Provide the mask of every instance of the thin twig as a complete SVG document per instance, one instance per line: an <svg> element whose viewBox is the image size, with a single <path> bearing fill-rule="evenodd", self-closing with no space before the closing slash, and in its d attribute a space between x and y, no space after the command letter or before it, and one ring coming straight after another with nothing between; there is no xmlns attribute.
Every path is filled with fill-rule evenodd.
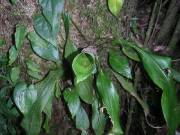
<svg viewBox="0 0 180 135"><path fill-rule="evenodd" d="M146 33L146 37L144 42L144 46L148 46L148 43L153 29L155 20L156 18L156 13L158 5L158 1L160 0L156 1L152 12L151 18L149 24L148 29Z"/></svg>
<svg viewBox="0 0 180 135"><path fill-rule="evenodd" d="M155 34L156 27L158 23L160 15L160 14L162 7L162 0L160 0L160 3L157 17L155 21L154 27L151 35L148 42L147 43L148 46L149 42L149 40L150 42L153 38Z"/></svg>

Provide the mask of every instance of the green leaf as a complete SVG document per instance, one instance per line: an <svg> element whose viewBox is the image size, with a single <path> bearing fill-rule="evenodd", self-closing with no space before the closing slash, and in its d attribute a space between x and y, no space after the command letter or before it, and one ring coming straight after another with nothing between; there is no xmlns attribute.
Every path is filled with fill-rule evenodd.
<svg viewBox="0 0 180 135"><path fill-rule="evenodd" d="M57 99L59 99L61 95L61 89L59 85L59 82L57 80L55 87L55 93L54 94Z"/></svg>
<svg viewBox="0 0 180 135"><path fill-rule="evenodd" d="M35 53L37 54L41 57L47 60L50 60L56 62L59 60L59 55L58 48L57 48L51 44L47 42L41 38L34 32L30 32L28 36L29 39L31 43L31 45Z"/></svg>
<svg viewBox="0 0 180 135"><path fill-rule="evenodd" d="M15 47L16 46L11 46L10 50L9 51L9 60L8 64L11 65L13 64L11 63L14 63L18 56L18 52Z"/></svg>
<svg viewBox="0 0 180 135"><path fill-rule="evenodd" d="M14 5L17 3L17 0L10 0L11 4Z"/></svg>
<svg viewBox="0 0 180 135"><path fill-rule="evenodd" d="M127 46L123 46L122 50L124 54L130 58L131 59L139 62L140 60L140 59L137 52L132 48Z"/></svg>
<svg viewBox="0 0 180 135"><path fill-rule="evenodd" d="M37 90L33 87L35 86L31 85L28 88L27 86L23 81L22 83L18 83L15 87L13 95L14 100L16 105L23 114L27 114L30 110L34 102L36 101L37 97Z"/></svg>
<svg viewBox="0 0 180 135"><path fill-rule="evenodd" d="M81 53L77 55L74 59L72 65L72 67L77 79L77 83L79 83L79 82L84 80L90 76L92 74L96 72L96 67L94 57L92 54L86 53Z"/></svg>
<svg viewBox="0 0 180 135"><path fill-rule="evenodd" d="M29 76L30 76L35 79L39 79L38 80L42 79L42 76L37 72L30 70L27 71L27 72Z"/></svg>
<svg viewBox="0 0 180 135"><path fill-rule="evenodd" d="M104 114L102 114L104 113L100 111L100 107L98 102L99 101L95 100L92 106L92 113L93 111L92 118L92 126L94 131L96 135L102 135L104 132L106 123L106 119Z"/></svg>
<svg viewBox="0 0 180 135"><path fill-rule="evenodd" d="M180 122L179 116L179 112L176 111L177 105L178 105L177 102L176 91L174 85L172 81L172 79L170 79L164 87L164 91L161 98L161 104L163 112L163 114L168 126L168 135L174 135L175 133L176 128L179 126Z"/></svg>
<svg viewBox="0 0 180 135"><path fill-rule="evenodd" d="M56 47L57 46L56 39L57 33L53 33L52 29L50 25L47 21L43 15L36 15L34 19L34 26L35 30L39 36Z"/></svg>
<svg viewBox="0 0 180 135"><path fill-rule="evenodd" d="M5 40L0 38L0 47L4 46L6 43L6 41Z"/></svg>
<svg viewBox="0 0 180 135"><path fill-rule="evenodd" d="M34 60L28 59L26 62L27 68L31 70L36 72L40 72L40 66L33 61Z"/></svg>
<svg viewBox="0 0 180 135"><path fill-rule="evenodd" d="M73 119L76 114L80 107L80 102L79 97L75 89L71 89L69 88L65 90L63 94L65 100L68 104L68 107L71 113L72 117Z"/></svg>
<svg viewBox="0 0 180 135"><path fill-rule="evenodd" d="M139 103L143 109L145 113L146 117L149 113L149 108L146 102L145 102L139 97L135 88L133 85L133 83L127 79L118 74L114 72L113 72L115 76L118 80L122 87L122 89L123 87L125 91L126 90L131 96L135 97L135 98Z"/></svg>
<svg viewBox="0 0 180 135"><path fill-rule="evenodd" d="M40 74L40 66L30 59L29 58L26 62L27 68L27 73L32 77L36 79L41 79L42 78Z"/></svg>
<svg viewBox="0 0 180 135"><path fill-rule="evenodd" d="M131 69L129 65L129 61L128 61L127 57L124 56L119 52L111 50L109 54L109 60L110 66L111 66L113 70L127 78L132 79Z"/></svg>
<svg viewBox="0 0 180 135"><path fill-rule="evenodd" d="M50 71L48 75L40 82L35 85L35 89L36 88L38 92L37 96L38 96L37 100L35 101L29 112L25 115L23 120L21 124L22 124L22 126L25 130L27 135L35 135L39 134L41 128L42 120L42 112L45 112L47 115L47 106L49 106L52 101L51 101L54 94L55 85L60 76L62 76L63 73L61 69L58 69ZM48 113L50 111L49 109Z"/></svg>
<svg viewBox="0 0 180 135"><path fill-rule="evenodd" d="M173 69L171 69L173 79L178 82L180 83L180 73L177 71Z"/></svg>
<svg viewBox="0 0 180 135"><path fill-rule="evenodd" d="M89 103L87 104L92 104L94 100L93 89L93 77L91 76L86 79L80 82L75 84L75 88L78 94L84 102Z"/></svg>
<svg viewBox="0 0 180 135"><path fill-rule="evenodd" d="M78 49L77 48L71 40L67 40L66 44L65 45L64 54L65 60L66 58L68 62L71 63L72 63L73 59L74 59L78 52Z"/></svg>
<svg viewBox="0 0 180 135"><path fill-rule="evenodd" d="M64 23L64 27L66 35L66 38L67 40L69 36L70 24L71 26L70 21L70 17L68 13L65 12L62 14L62 18Z"/></svg>
<svg viewBox="0 0 180 135"><path fill-rule="evenodd" d="M171 60L165 59L161 57L155 57L150 53L137 46L126 41L122 41L121 43L123 46L126 45L135 49L138 53L140 57L146 71L151 79L157 86L163 90L163 92L161 100L161 107L162 105L163 114L168 126L168 135L173 135L175 134L175 130L180 122L178 121L177 121L179 116L178 116L177 112L174 111L177 106L177 101L176 92L172 78L171 72L167 73L163 70L168 67L169 68Z"/></svg>
<svg viewBox="0 0 180 135"><path fill-rule="evenodd" d="M43 14L48 22L51 26L53 33L57 33L59 31L59 27L60 15L63 9L64 4L64 0L39 0L39 4L40 4L42 8Z"/></svg>
<svg viewBox="0 0 180 135"><path fill-rule="evenodd" d="M23 25L17 25L16 28L15 38L15 42L16 48L18 51L22 48L25 37L27 32L26 31L26 27Z"/></svg>
<svg viewBox="0 0 180 135"><path fill-rule="evenodd" d="M15 67L11 69L10 76L12 82L15 83L18 81L20 73L20 68L19 67Z"/></svg>
<svg viewBox="0 0 180 135"><path fill-rule="evenodd" d="M99 93L102 99L103 104L107 111L107 112L109 115L111 119L113 125L112 132L116 134L123 134L122 127L121 129L119 117L120 111L120 106L119 102L120 102L118 93L117 92L113 84L107 75L103 73L103 71L101 70L98 75L96 83L98 90Z"/></svg>
<svg viewBox="0 0 180 135"><path fill-rule="evenodd" d="M122 7L123 3L124 0L108 0L108 5L109 9L113 15L117 16L120 11Z"/></svg>
<svg viewBox="0 0 180 135"><path fill-rule="evenodd" d="M86 131L89 127L90 125L88 116L86 112L82 106L80 106L76 114L76 128L80 129L82 132Z"/></svg>

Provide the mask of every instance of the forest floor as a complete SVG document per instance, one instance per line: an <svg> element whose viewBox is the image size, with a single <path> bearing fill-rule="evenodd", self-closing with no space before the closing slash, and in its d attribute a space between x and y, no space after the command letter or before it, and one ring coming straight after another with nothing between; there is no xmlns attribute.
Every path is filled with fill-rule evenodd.
<svg viewBox="0 0 180 135"><path fill-rule="evenodd" d="M107 49L102 49L109 45L110 45L107 39L115 38L119 38L134 39L139 43L143 44L146 37L146 32L148 28L149 22L154 4L151 0L143 0L125 1L122 11L118 17L113 16L109 11L105 0L71 0L65 3L65 9L71 16L73 21L70 34L72 40L79 48L83 48L89 46L93 46L98 49L100 55L107 55ZM6 53L10 47L10 46L14 44L13 35L15 31L15 26L20 23L25 24L30 32L33 28L33 22L32 18L35 13L39 11L39 8L36 0L19 0L17 4L13 6L10 4L8 0L0 0L0 38L6 39L6 46L0 49L0 53ZM129 134L130 135L165 135L166 129L164 121L161 114L161 109L158 107L154 108L153 117L150 121L156 125L164 127L161 129L154 129L147 124L144 117L143 112L135 109L132 118L131 128ZM53 118L51 124L50 135L77 135L80 133L74 127L70 118L67 114L67 109L63 103L59 100L55 100L53 106ZM168 54L166 47L161 45L163 44L158 44L155 40L160 27L161 21L159 21L153 30L153 35L149 39L149 44L148 48L152 49L152 50L162 54ZM121 93L122 101L122 108L126 108L120 113L124 115L124 123L126 123L128 109L130 108L129 104L132 99L128 95L125 91ZM31 47L27 39L24 44L23 51L21 52L24 57L29 57L30 53L26 51ZM30 56L40 63L42 63L42 69L44 70L44 74L47 72L46 69L47 68L43 61L35 56ZM150 96L156 94L157 98L160 96L161 92L149 93ZM59 40L61 45L64 45L62 38L63 35L59 35ZM107 64L106 60L102 58L103 63L102 64L105 68ZM163 11L160 16L162 19L164 15ZM138 109L140 107L136 102L135 105ZM159 101L153 101L158 103Z"/></svg>

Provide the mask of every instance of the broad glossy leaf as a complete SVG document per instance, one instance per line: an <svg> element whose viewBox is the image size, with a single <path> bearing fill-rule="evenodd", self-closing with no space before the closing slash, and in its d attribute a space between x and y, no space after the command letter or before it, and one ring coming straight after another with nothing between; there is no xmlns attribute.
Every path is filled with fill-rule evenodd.
<svg viewBox="0 0 180 135"><path fill-rule="evenodd" d="M64 52L64 54L65 60L66 58L69 63L72 63L73 60L76 55L77 55L78 51L77 47L76 47L72 41L68 39L66 42Z"/></svg>
<svg viewBox="0 0 180 135"><path fill-rule="evenodd" d="M124 0L108 0L108 5L109 9L113 15L117 16L120 11L122 7L123 3Z"/></svg>
<svg viewBox="0 0 180 135"><path fill-rule="evenodd" d="M152 58L156 60L156 61L162 69L170 69L172 64L172 61L170 57L157 55L155 54L149 53L149 54Z"/></svg>
<svg viewBox="0 0 180 135"><path fill-rule="evenodd" d="M129 61L128 61L127 57L124 56L119 52L111 50L109 54L109 60L110 66L111 66L113 70L127 78L132 79L131 69L129 65Z"/></svg>
<svg viewBox="0 0 180 135"><path fill-rule="evenodd" d="M173 83L170 79L164 87L164 91L161 98L161 104L164 116L168 126L168 135L174 135L175 133L176 128L179 126L180 122L179 116L179 112L176 112L176 108L178 104L177 103L176 91Z"/></svg>
<svg viewBox="0 0 180 135"><path fill-rule="evenodd" d="M114 72L115 77L117 78L122 87L123 89L124 87L124 91L125 90L131 95L136 98L136 99L142 107L144 111L146 116L149 114L149 108L147 104L147 103L144 102L138 95L136 91L135 87L134 87L132 82L120 75Z"/></svg>
<svg viewBox="0 0 180 135"><path fill-rule="evenodd" d="M26 84L22 82L23 83L18 83L15 87L13 95L14 100L16 105L23 114L27 114L30 110L34 102L36 101L37 97L37 91L34 87L33 85L30 85L28 88Z"/></svg>
<svg viewBox="0 0 180 135"><path fill-rule="evenodd" d="M97 100L95 100L92 106L92 113L93 111L92 118L92 126L94 131L96 135L102 135L104 132L106 123L106 119L104 114L102 114L104 113L100 111L100 107Z"/></svg>
<svg viewBox="0 0 180 135"><path fill-rule="evenodd" d="M59 60L59 55L58 48L57 48L51 44L47 42L38 36L35 32L30 32L32 33L29 33L28 37L31 43L31 45L35 53L39 55L41 57L45 59L50 60L56 62Z"/></svg>
<svg viewBox="0 0 180 135"><path fill-rule="evenodd" d="M65 90L63 94L64 96L65 101L68 103L68 107L71 113L73 119L80 107L80 102L79 97L75 89L71 89L69 88Z"/></svg>
<svg viewBox="0 0 180 135"><path fill-rule="evenodd" d="M123 49L122 49L124 53L125 54L130 58L136 61L140 61L139 53L137 52L137 48L139 48L136 43L125 41L127 40L120 39L122 40L115 40L111 43L114 45L120 45L118 44L122 45ZM156 60L156 61L162 69L169 69L171 67L172 63L172 61L170 57L157 55L152 53L148 50L142 49L144 51L154 59Z"/></svg>
<svg viewBox="0 0 180 135"><path fill-rule="evenodd" d="M149 76L155 84L161 88L163 90L164 90L164 86L165 86L168 80L168 77L164 70L162 68L162 64L159 64L155 58L150 55L149 54L149 53L143 50L138 47L135 47L135 48L138 52L140 56L143 63L144 67L147 72Z"/></svg>
<svg viewBox="0 0 180 135"><path fill-rule="evenodd" d="M18 51L22 48L25 37L27 32L26 31L26 27L23 25L17 25L16 27L15 38L15 42L16 48Z"/></svg>
<svg viewBox="0 0 180 135"><path fill-rule="evenodd" d="M53 33L51 26L47 21L43 15L36 15L34 19L34 26L35 30L41 38L42 38L56 47L57 46L56 39L57 33Z"/></svg>
<svg viewBox="0 0 180 135"><path fill-rule="evenodd" d="M12 82L15 83L18 81L20 73L20 68L19 67L15 67L11 69L10 76Z"/></svg>
<svg viewBox="0 0 180 135"><path fill-rule="evenodd" d="M51 26L53 33L57 33L59 31L59 27L60 15L63 9L64 4L64 0L39 0L39 4L40 4L42 8L43 14L48 22Z"/></svg>
<svg viewBox="0 0 180 135"><path fill-rule="evenodd" d="M86 112L82 106L80 106L76 114L76 119L75 117L76 121L76 128L80 129L83 133L84 132L88 129L90 125L88 116Z"/></svg>
<svg viewBox="0 0 180 135"><path fill-rule="evenodd" d="M25 115L23 120L22 122L22 126L25 130L27 135L35 135L39 134L41 128L42 120L42 112L47 112L47 108L45 107L49 106L49 103L52 98L54 94L55 85L60 76L62 76L62 72L63 73L61 69L55 69L57 70L50 71L48 75L40 82L35 85L36 88L38 92L37 96L38 96L37 100L34 103L29 112Z"/></svg>
<svg viewBox="0 0 180 135"><path fill-rule="evenodd" d="M96 82L98 90L98 91L102 99L103 104L107 111L107 112L109 115L111 119L113 125L112 132L115 134L123 134L122 127L121 129L119 116L120 112L120 106L119 102L120 102L118 93L117 92L113 84L107 75L101 70L98 75L98 77Z"/></svg>
<svg viewBox="0 0 180 135"><path fill-rule="evenodd" d="M4 46L6 43L6 41L4 39L0 38L0 47Z"/></svg>
<svg viewBox="0 0 180 135"><path fill-rule="evenodd" d="M89 104L92 104L94 99L93 90L93 77L91 76L86 79L80 82L75 84L75 88L78 94L83 101Z"/></svg>
<svg viewBox="0 0 180 135"><path fill-rule="evenodd" d="M96 67L94 57L92 54L86 53L81 53L77 55L74 59L72 65L72 67L77 79L77 83L79 83L79 82L84 80L90 76L91 74L95 73L96 69Z"/></svg>
<svg viewBox="0 0 180 135"><path fill-rule="evenodd" d="M160 57L159 57L160 59L157 57L152 56L150 53L140 48L133 44L124 42L125 44L123 45L127 45L130 47L134 48L139 54L143 63L145 69L152 81L159 87L163 90L163 92L161 100L161 104L164 116L168 126L169 131L168 135L174 135L174 134L179 122L177 122L178 117L179 117L175 111L174 111L177 106L177 101L176 92L171 76L172 76L171 73L166 73L164 70L165 67L169 67L170 64L168 64L170 60L165 60Z"/></svg>
<svg viewBox="0 0 180 135"><path fill-rule="evenodd" d="M9 60L8 64L11 65L13 63L14 63L18 56L18 52L15 47L16 46L11 46L10 50L9 51Z"/></svg>
<svg viewBox="0 0 180 135"><path fill-rule="evenodd" d="M136 61L140 61L140 59L137 52L132 48L131 48L127 46L123 46L122 50L124 54L130 58L131 59Z"/></svg>

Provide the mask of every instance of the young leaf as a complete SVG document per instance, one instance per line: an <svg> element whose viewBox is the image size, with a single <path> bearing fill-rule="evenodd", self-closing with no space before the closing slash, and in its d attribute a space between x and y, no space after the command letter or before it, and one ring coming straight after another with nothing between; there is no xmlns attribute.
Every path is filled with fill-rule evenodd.
<svg viewBox="0 0 180 135"><path fill-rule="evenodd" d="M106 123L106 119L104 114L102 114L104 113L100 111L100 108L97 100L94 100L94 103L92 105L92 113L93 111L92 118L92 126L94 131L96 135L102 135L104 132L105 127Z"/></svg>
<svg viewBox="0 0 180 135"><path fill-rule="evenodd" d="M113 15L117 16L120 11L122 7L123 3L124 0L108 0L108 5L109 9Z"/></svg>
<svg viewBox="0 0 180 135"><path fill-rule="evenodd" d="M51 44L47 42L41 38L34 32L30 32L28 36L29 39L31 43L31 45L35 53L36 53L41 57L45 59L50 60L56 62L59 60L59 53L57 48Z"/></svg>
<svg viewBox="0 0 180 135"><path fill-rule="evenodd" d="M24 40L27 32L26 31L26 27L23 25L17 25L16 27L15 40L16 49L19 51L22 47L23 43Z"/></svg>
<svg viewBox="0 0 180 135"><path fill-rule="evenodd" d="M72 41L68 39L66 42L64 52L64 58L67 59L68 62L71 63L72 63L73 60L77 54L78 53L78 49L77 48Z"/></svg>
<svg viewBox="0 0 180 135"><path fill-rule="evenodd" d="M111 50L109 54L109 60L110 66L111 66L113 70L127 78L132 79L131 68L130 68L128 59L119 52Z"/></svg>
<svg viewBox="0 0 180 135"><path fill-rule="evenodd" d="M57 46L56 39L57 33L53 33L52 29L50 25L47 21L43 15L36 15L34 19L34 26L35 30L39 36L56 47Z"/></svg>
<svg viewBox="0 0 180 135"><path fill-rule="evenodd" d="M120 106L119 102L120 102L118 93L117 92L113 84L106 74L104 74L102 70L101 70L98 75L96 83L98 90L99 93L102 99L103 104L107 111L107 112L109 115L111 119L113 125L112 132L115 134L123 134L122 127L121 129L119 117L120 110Z"/></svg>
<svg viewBox="0 0 180 135"><path fill-rule="evenodd" d="M64 4L64 0L39 0L39 4L41 5L43 12L43 14L48 22L51 26L53 33L57 33L59 31L59 27L60 15L63 9Z"/></svg>
<svg viewBox="0 0 180 135"><path fill-rule="evenodd" d="M10 76L12 82L15 83L18 81L20 72L20 68L19 67L15 67L11 69Z"/></svg>
<svg viewBox="0 0 180 135"><path fill-rule="evenodd" d="M71 113L72 117L73 119L79 109L80 107L80 101L77 93L75 89L71 89L69 88L65 90L63 94L65 100L68 104L68 107Z"/></svg>
<svg viewBox="0 0 180 135"><path fill-rule="evenodd" d="M80 106L76 114L76 128L80 129L83 133L84 132L89 128L89 124L90 125L88 116L86 112L82 106Z"/></svg>
<svg viewBox="0 0 180 135"><path fill-rule="evenodd" d="M62 15L62 18L64 23L64 27L66 35L66 39L68 39L69 35L70 23L70 17L68 13L64 12Z"/></svg>
<svg viewBox="0 0 180 135"><path fill-rule="evenodd" d="M92 104L94 99L93 92L93 77L91 76L86 79L80 82L75 84L75 88L78 94L84 102L89 103L87 104Z"/></svg>
<svg viewBox="0 0 180 135"><path fill-rule="evenodd" d="M72 65L72 67L77 79L77 83L79 83L81 81L85 80L87 78L96 71L96 67L94 59L94 56L92 54L86 53L81 53L77 55L74 59Z"/></svg>
<svg viewBox="0 0 180 135"><path fill-rule="evenodd" d="M14 100L16 105L23 114L27 114L30 110L34 102L36 101L37 97L37 90L33 87L35 86L31 85L28 88L27 85L24 83L18 83L15 87L13 95Z"/></svg>
<svg viewBox="0 0 180 135"><path fill-rule="evenodd" d="M18 52L15 47L16 46L11 46L10 50L9 51L9 60L8 64L11 65L13 63L14 63L18 56Z"/></svg>

